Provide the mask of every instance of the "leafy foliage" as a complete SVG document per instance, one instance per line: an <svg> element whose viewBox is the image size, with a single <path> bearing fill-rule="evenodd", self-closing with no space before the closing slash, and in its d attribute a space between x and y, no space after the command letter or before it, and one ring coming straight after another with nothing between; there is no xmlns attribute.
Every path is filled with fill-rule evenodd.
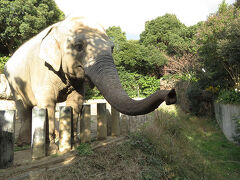
<svg viewBox="0 0 240 180"><path fill-rule="evenodd" d="M90 144L85 143L81 143L77 148L78 155L81 156L88 156L93 154L93 151Z"/></svg>
<svg viewBox="0 0 240 180"><path fill-rule="evenodd" d="M151 45L159 49L159 50L167 52L167 54L172 55L181 55L185 53L186 52L190 52L191 50L191 40L193 33L193 28L189 29L183 24L179 21L175 15L169 14L165 14L167 15L162 16L150 21L147 21L145 25L145 31L142 32L140 36L140 42L147 46Z"/></svg>
<svg viewBox="0 0 240 180"><path fill-rule="evenodd" d="M109 27L106 31L107 34L112 42L114 43L115 47L114 46L115 50L119 50L120 47L123 42L124 44L127 40L125 33L123 32L122 31L120 27L112 26L113 27Z"/></svg>
<svg viewBox="0 0 240 180"><path fill-rule="evenodd" d="M7 62L10 57L4 56L2 57L0 57L0 73L3 73L5 63Z"/></svg>
<svg viewBox="0 0 240 180"><path fill-rule="evenodd" d="M153 75L157 77L161 76L160 72L162 72L160 70L164 64L166 64L167 60L164 54L159 51L158 49L153 46L146 46L142 44L139 43L139 41L131 40L126 40L126 37L124 31L123 33L120 27L116 27L112 26L114 27L109 27L106 31L111 40L114 42L115 46L113 53L113 55L115 62L118 67L123 67L127 70L133 72L134 72L145 75Z"/></svg>
<svg viewBox="0 0 240 180"><path fill-rule="evenodd" d="M217 101L217 102L227 104L240 104L240 92L233 90L224 90L220 91Z"/></svg>
<svg viewBox="0 0 240 180"><path fill-rule="evenodd" d="M145 76L141 74L136 73L132 73L127 71L122 68L118 68L118 71L120 79L124 89L125 89L129 96L134 97L139 97L137 96L144 97L148 96L150 95L158 90L159 90L159 81L157 78L149 76Z"/></svg>
<svg viewBox="0 0 240 180"><path fill-rule="evenodd" d="M116 65L120 67L120 66L123 67L127 70L134 72L140 73L144 75L154 75L157 77L161 76L160 74L160 70L163 65L166 64L167 60L163 53L162 53L155 48L155 47L151 46L145 47L147 46L142 45L137 41L128 41L124 43L123 43L119 50L115 51L113 55L115 60Z"/></svg>
<svg viewBox="0 0 240 180"><path fill-rule="evenodd" d="M236 0L236 2L234 4L235 7L238 8L240 7L240 0Z"/></svg>
<svg viewBox="0 0 240 180"><path fill-rule="evenodd" d="M224 2L219 6L219 10L214 14L210 16L206 22L202 25L197 34L198 41L199 47L199 54L205 69L206 69L206 75L210 82L215 83L214 86L220 85L223 88L230 87L234 86L240 88L240 59L239 53L240 49L239 45L240 31L239 24L240 26L240 18L239 13L240 11L233 6L229 6Z"/></svg>
<svg viewBox="0 0 240 180"><path fill-rule="evenodd" d="M0 3L0 45L0 52L6 55L11 54L19 47L22 43L30 38L46 27L62 19L63 19L64 15L58 8L53 0L14 0L10 1L6 0L1 0Z"/></svg>

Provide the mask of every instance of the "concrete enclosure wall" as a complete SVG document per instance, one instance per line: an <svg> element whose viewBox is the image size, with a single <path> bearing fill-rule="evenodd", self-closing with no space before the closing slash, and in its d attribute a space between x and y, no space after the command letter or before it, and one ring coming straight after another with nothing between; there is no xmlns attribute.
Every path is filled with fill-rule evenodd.
<svg viewBox="0 0 240 180"><path fill-rule="evenodd" d="M137 130L146 122L151 120L153 115L149 114L136 116L130 116L122 114L118 112L114 109L111 106L105 99L98 99L94 100L88 100L84 102L84 106L90 105L90 112L89 116L90 120L90 124L91 140L96 139L98 135L99 124L98 123L98 113L99 115L98 109L102 107L99 107L99 104L106 104L106 111L104 112L106 116L106 132L107 132L106 136L110 136L111 135L116 136L122 134L126 134L130 132L133 132ZM59 107L62 106L66 106L65 102L61 103L57 103L56 108L56 122L58 121L59 115ZM83 116L85 115L84 113ZM58 129L58 124L57 127Z"/></svg>
<svg viewBox="0 0 240 180"><path fill-rule="evenodd" d="M104 99L99 99L97 100L89 100L84 102L84 105L90 105L90 117L91 135L91 139L93 139L97 137L97 104L102 103L106 103L106 109L107 129L107 135L114 135L125 134L128 132L132 132L139 128L144 122L148 121L152 117L148 115L134 116L130 116L122 114L111 109L111 105ZM16 110L15 102L12 100L0 100L0 110ZM56 105L55 122L56 127L59 129L59 107L62 106L66 106L65 102L61 103L57 103ZM19 121L17 116L16 115L15 128L15 139L17 139L19 134L19 131L21 126L21 122ZM112 113L114 117L115 117L113 121L119 116L120 119L112 125L112 119L111 121ZM120 129L116 129L115 123L120 123ZM114 129L112 133L112 128Z"/></svg>
<svg viewBox="0 0 240 180"><path fill-rule="evenodd" d="M219 125L227 139L233 142L235 137L238 135L237 128L239 128L236 122L240 120L240 105L222 104L216 103L215 101L214 105L215 113L215 117Z"/></svg>

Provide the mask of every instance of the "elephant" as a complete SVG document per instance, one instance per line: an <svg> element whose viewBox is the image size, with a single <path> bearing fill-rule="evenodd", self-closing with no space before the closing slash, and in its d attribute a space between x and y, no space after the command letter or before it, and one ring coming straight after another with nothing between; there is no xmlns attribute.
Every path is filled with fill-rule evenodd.
<svg viewBox="0 0 240 180"><path fill-rule="evenodd" d="M121 85L112 54L114 48L114 44L107 35L103 27L94 21L84 17L78 16L69 16L64 20L56 23L48 27L22 45L17 50L8 61L5 66L4 73L8 81L15 100L19 118L21 118L22 124L17 142L20 145L24 143L30 143L31 131L31 123L36 123L31 121L31 111L34 106L47 109L48 116L47 125L47 145L49 154L56 151L57 147L54 140L56 135L54 119L56 103L66 101L67 106L71 106L73 111L74 140L78 141L76 129L77 125L77 120L81 112L84 99L84 85L88 82L99 89L101 93L111 106L121 113L129 115L139 115L148 113L154 110L164 101L168 105L176 103L176 93L174 89L170 90L160 90L146 98L141 100L135 100L130 98Z"/></svg>

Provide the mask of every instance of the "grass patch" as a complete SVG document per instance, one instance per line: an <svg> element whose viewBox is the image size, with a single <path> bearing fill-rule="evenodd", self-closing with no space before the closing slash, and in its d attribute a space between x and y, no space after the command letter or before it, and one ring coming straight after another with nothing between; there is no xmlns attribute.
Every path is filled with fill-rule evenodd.
<svg viewBox="0 0 240 180"><path fill-rule="evenodd" d="M142 131L143 135L148 139L151 144L154 144L155 153L164 166L165 179L240 179L240 146L227 141L223 134L220 130L215 120L207 118L201 118L184 113L180 109L173 106L170 108L161 108L159 112L155 114L155 119L154 123L148 126Z"/></svg>
<svg viewBox="0 0 240 180"><path fill-rule="evenodd" d="M26 145L19 147L21 146L14 145L14 152L26 150L31 148L31 146L30 145Z"/></svg>
<svg viewBox="0 0 240 180"><path fill-rule="evenodd" d="M176 180L209 180L223 180L227 179L231 180L240 179L240 146L227 141L218 127L215 120L207 118L201 118L184 113L175 106L169 106L165 109L164 106L159 111L155 113L153 122L146 125L139 131L128 136L128 140L122 144L114 144L103 147L96 150L92 151L89 144L83 144L77 149L81 156L76 157L74 164L48 173L36 178L37 179L122 179L167 180L171 179Z"/></svg>
<svg viewBox="0 0 240 180"><path fill-rule="evenodd" d="M93 151L90 144L86 143L84 143L80 144L77 148L77 152L79 156L88 156L93 154Z"/></svg>

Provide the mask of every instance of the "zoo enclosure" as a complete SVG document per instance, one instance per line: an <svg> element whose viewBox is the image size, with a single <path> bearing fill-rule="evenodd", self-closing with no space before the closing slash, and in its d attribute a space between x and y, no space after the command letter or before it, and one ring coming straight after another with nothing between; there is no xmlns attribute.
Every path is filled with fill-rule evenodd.
<svg viewBox="0 0 240 180"><path fill-rule="evenodd" d="M80 143L90 142L94 140L99 140L107 138L107 136L114 136L125 135L138 129L147 121L152 119L150 114L137 116L132 116L124 115L120 113L114 109L104 100L89 100L84 103L83 112L81 118L79 118L77 129L78 134L76 135L80 138ZM59 133L59 135L56 139L56 143L58 146L60 152L65 152L69 151L75 147L73 147L72 124L72 107L67 107L65 103L60 103L56 105L55 120L56 129ZM47 110L34 107L32 111L32 117L33 121L38 123L32 123L32 138L31 142L32 154L32 159L37 159L46 156L46 120ZM15 121L15 116L11 116L9 120L2 116L1 115L1 120L8 121L13 125L14 130L11 130L12 136L12 143L14 139L14 133L17 131L13 124L17 124L17 121ZM13 143L12 144L8 141L10 143L12 151L8 150L8 154L12 157L13 162ZM5 168L11 166L12 162L9 164L4 163ZM1 112L5 113L12 112L12 110L4 110ZM6 145L2 147L2 151L4 151L4 147L10 147ZM3 155L1 152L0 159ZM0 132L3 131L1 128ZM12 109L8 107L7 109Z"/></svg>

